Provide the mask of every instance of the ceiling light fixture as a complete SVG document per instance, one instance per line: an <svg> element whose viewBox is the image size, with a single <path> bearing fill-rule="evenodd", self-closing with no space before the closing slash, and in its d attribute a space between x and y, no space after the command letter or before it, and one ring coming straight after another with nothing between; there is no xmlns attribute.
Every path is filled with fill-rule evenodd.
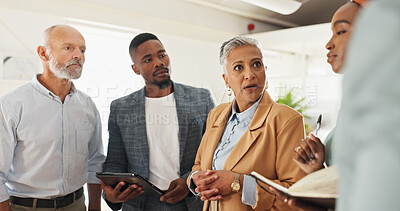
<svg viewBox="0 0 400 211"><path fill-rule="evenodd" d="M288 15L293 13L299 9L302 4L303 3L293 0L240 0L242 1L260 7L279 13L284 15Z"/></svg>

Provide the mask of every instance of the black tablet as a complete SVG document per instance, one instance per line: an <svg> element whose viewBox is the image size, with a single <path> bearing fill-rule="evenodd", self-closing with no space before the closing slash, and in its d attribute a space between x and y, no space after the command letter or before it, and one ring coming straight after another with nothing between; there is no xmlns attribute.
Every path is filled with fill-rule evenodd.
<svg viewBox="0 0 400 211"><path fill-rule="evenodd" d="M164 194L165 192L161 190L156 186L145 179L141 176L137 174L131 173L122 173L102 172L96 172L96 177L103 181L105 183L113 187L115 187L119 182L123 181L125 182L125 186L121 189L121 192L125 190L128 187L133 184L137 184L143 188L144 190L144 194L149 195L160 196Z"/></svg>

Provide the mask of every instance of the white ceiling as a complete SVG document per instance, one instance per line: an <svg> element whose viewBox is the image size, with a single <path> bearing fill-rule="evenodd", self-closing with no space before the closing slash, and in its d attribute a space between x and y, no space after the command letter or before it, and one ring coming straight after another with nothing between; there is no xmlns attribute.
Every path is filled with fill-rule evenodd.
<svg viewBox="0 0 400 211"><path fill-rule="evenodd" d="M329 22L335 10L348 1L349 0L295 0L302 3L302 5L299 10L289 15L282 15L278 13L249 4L239 0L182 0L209 7L214 8L248 18L258 20L264 23L270 24L285 28L309 25Z"/></svg>
<svg viewBox="0 0 400 211"><path fill-rule="evenodd" d="M268 36L272 39L283 40L279 35L264 33L295 26L306 26L311 24L328 23L335 10L348 0L302 0L303 4L299 10L291 15L281 15L265 9L259 8L237 0L115 0L4 0L0 0L0 37L2 41L0 45L0 53L5 50L10 54L23 52L28 55L34 55L38 40L42 31L51 24L77 22L95 24L102 27L126 31L147 31L184 37L216 43L220 43L234 36L251 33L263 40ZM250 22L255 25L255 31L249 32L247 26ZM268 48L273 48L273 43L268 42ZM289 49L292 42L287 41L289 46L283 50ZM283 33L290 33L290 30Z"/></svg>

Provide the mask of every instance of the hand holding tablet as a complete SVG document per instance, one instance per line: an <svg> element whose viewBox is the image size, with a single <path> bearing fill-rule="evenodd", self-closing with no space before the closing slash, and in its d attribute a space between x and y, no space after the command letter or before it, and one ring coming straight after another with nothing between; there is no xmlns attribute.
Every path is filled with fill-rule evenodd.
<svg viewBox="0 0 400 211"><path fill-rule="evenodd" d="M164 192L144 178L137 174L129 173L121 173L103 172L99 172L95 174L102 182L114 188L121 182L123 182L126 184L120 189L121 194L125 190L130 186L134 184L138 185L139 186L144 190L144 194L148 195L161 196L165 193Z"/></svg>

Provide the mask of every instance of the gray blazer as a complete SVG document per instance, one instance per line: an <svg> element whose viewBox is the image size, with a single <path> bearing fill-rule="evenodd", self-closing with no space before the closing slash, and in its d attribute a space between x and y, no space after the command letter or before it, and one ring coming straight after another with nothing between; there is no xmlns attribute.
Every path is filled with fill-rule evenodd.
<svg viewBox="0 0 400 211"><path fill-rule="evenodd" d="M103 166L103 171L108 172L130 172L139 174L148 180L149 176L149 153L146 130L145 113L145 88L124 97L114 100L111 104L109 120L108 124L109 138L107 158ZM201 88L197 88L177 83L173 83L174 95L175 97L179 128L180 162L180 176L186 179L191 171L200 142L205 129L206 122L209 111L214 107L214 103L208 90ZM155 204L160 203L160 209L163 205L158 199L154 200L146 199L146 196L142 195L123 204L124 210L144 210L148 203ZM201 210L202 204L200 200L190 193L185 199L188 210ZM120 209L121 204L114 204L108 203L110 207L114 210Z"/></svg>

